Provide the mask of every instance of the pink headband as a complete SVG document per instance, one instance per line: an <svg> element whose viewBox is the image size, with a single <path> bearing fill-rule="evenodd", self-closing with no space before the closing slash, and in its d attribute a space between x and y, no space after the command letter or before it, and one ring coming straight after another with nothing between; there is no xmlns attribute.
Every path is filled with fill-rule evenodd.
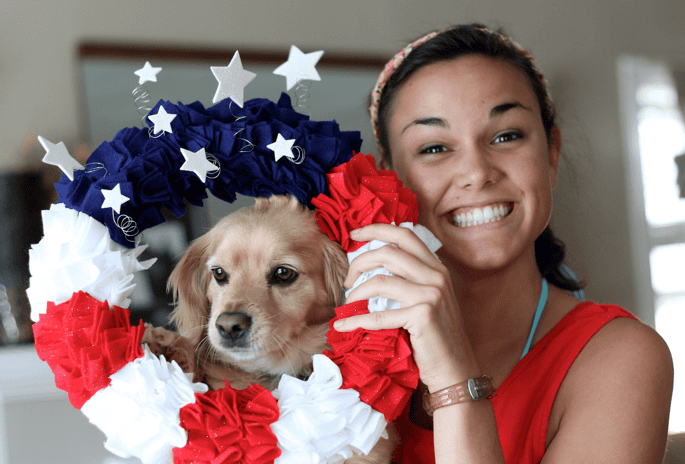
<svg viewBox="0 0 685 464"><path fill-rule="evenodd" d="M379 142L378 123L378 112L380 100L385 86L390 77L412 51L438 35L443 33L450 29L440 31L434 31L408 45L398 53L386 64L377 81L371 93L371 104L369 108L374 135L377 142ZM476 27L475 29L497 36L504 43L511 46L526 57L530 62L534 71L538 74L541 82L546 89L546 81L545 77L537 66L531 54L524 49L514 41L498 32L492 31L488 29ZM551 100L546 90L546 104L551 106ZM383 151L383 147L379 145L379 150Z"/></svg>

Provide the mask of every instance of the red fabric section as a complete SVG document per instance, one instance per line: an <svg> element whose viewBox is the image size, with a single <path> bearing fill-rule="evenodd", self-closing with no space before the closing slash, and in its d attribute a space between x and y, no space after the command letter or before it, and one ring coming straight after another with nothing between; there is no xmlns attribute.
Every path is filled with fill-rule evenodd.
<svg viewBox="0 0 685 464"><path fill-rule="evenodd" d="M180 412L181 426L188 431L188 442L184 448L173 448L174 464L222 464L226 463L263 464L273 463L282 453L277 446L277 439L269 426L279 418L279 411L277 402L271 393L261 386L254 384L243 390L234 390L226 381L226 387L215 391L210 391L203 395L196 394L196 402L184 406Z"/></svg>
<svg viewBox="0 0 685 464"><path fill-rule="evenodd" d="M41 314L39 321L33 325L36 351L40 359L47 362L54 374L57 387L68 392L70 403L78 409L99 390L108 386L111 382L109 377L130 362L143 355L141 341L144 331L142 320L138 326L130 326L128 309L115 306L110 310L108 302L101 302L84 292L79 291L73 294L70 300L59 305L48 301L46 314Z"/></svg>
<svg viewBox="0 0 685 464"><path fill-rule="evenodd" d="M540 462L544 454L549 419L556 394L568 370L579 353L595 333L610 321L618 317L635 317L618 306L583 302L570 312L520 361L498 389L497 394L492 400L501 444L506 462L510 464L531 464ZM434 464L433 433L415 426L410 422L407 407L395 424L402 443L395 451L394 462L401 464Z"/></svg>
<svg viewBox="0 0 685 464"><path fill-rule="evenodd" d="M311 200L316 209L315 217L320 230L332 240L339 243L346 252L355 251L365 243L352 240L349 235L352 230L375 223L398 224L405 222L418 223L418 205L415 195L405 187L394 171L376 170L373 155L356 154L348 162L335 167L327 175L329 195L321 194Z"/></svg>
<svg viewBox="0 0 685 464"><path fill-rule="evenodd" d="M360 328L349 332L338 332L332 327L336 320L362 314L368 314L368 300L363 300L336 308L336 317L329 322L330 328L327 338L331 348L323 353L338 365L343 376L343 389L351 388L359 392L361 401L369 405L374 409L384 414L389 422L399 416L418 384L419 378L418 368L413 358L408 332L402 329L365 330Z"/></svg>

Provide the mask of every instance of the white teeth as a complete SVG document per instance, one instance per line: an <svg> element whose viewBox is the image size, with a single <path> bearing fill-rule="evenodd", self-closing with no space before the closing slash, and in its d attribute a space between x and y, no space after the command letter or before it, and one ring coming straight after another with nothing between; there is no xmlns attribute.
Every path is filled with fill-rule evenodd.
<svg viewBox="0 0 685 464"><path fill-rule="evenodd" d="M489 222L494 219L494 214L492 209L489 205L483 209L483 218L485 223Z"/></svg>
<svg viewBox="0 0 685 464"><path fill-rule="evenodd" d="M510 211L509 207L502 204L495 206L487 206L481 209L479 208L474 208L465 214L461 213L454 216L453 220L455 225L459 227L467 227L491 222L495 222L500 220L507 216Z"/></svg>

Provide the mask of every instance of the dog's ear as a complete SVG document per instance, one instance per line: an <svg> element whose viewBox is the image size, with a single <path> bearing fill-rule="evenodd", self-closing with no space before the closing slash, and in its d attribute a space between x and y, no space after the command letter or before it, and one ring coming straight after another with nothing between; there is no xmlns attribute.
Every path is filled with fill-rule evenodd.
<svg viewBox="0 0 685 464"><path fill-rule="evenodd" d="M180 262L176 265L167 282L167 291L173 291L175 307L169 318L175 325L180 334L194 341L199 341L202 336L209 312L209 302L206 296L206 264L211 252L210 248L212 241L211 232L195 240L186 252Z"/></svg>
<svg viewBox="0 0 685 464"><path fill-rule="evenodd" d="M339 244L331 240L324 235L323 237L324 245L324 255L325 283L329 299L335 307L343 305L344 292L343 283L348 271L349 266L346 254Z"/></svg>

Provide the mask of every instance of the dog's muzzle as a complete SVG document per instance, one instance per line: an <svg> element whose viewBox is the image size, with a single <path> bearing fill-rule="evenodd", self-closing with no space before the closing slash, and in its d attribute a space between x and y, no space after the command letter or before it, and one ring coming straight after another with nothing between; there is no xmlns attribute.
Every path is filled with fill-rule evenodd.
<svg viewBox="0 0 685 464"><path fill-rule="evenodd" d="M229 313L225 312L218 316L215 325L222 340L222 344L227 347L247 347L248 335L250 331L252 320L250 316L244 313L238 312L233 312Z"/></svg>

